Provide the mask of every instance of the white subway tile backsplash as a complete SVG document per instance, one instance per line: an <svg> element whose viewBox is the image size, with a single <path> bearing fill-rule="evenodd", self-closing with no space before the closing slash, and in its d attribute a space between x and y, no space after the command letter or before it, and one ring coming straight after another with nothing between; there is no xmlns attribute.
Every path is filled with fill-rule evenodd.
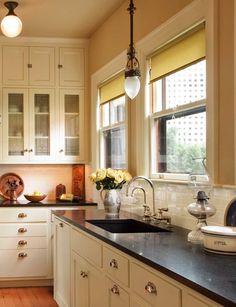
<svg viewBox="0 0 236 307"><path fill-rule="evenodd" d="M155 192L155 208L164 208L168 207L169 210L167 214L171 216L171 223L175 225L190 229L193 229L196 225L197 219L191 216L188 212L187 207L189 203L195 202L193 191L188 185L180 184L166 183L154 182ZM225 211L229 203L232 199L236 197L236 189L215 187L210 191L210 197L209 201L216 207L216 214L212 217L208 219L208 225L224 225L224 221ZM152 211L152 192L150 186L146 182L140 181L132 183L132 187L139 185L146 190L147 202ZM139 204L139 208L136 210L138 214L142 215L143 211L140 209L140 205L143 204L143 193L135 193L135 197L137 200L137 204ZM131 207L127 205L127 198L123 201L124 197L122 197L122 209L126 210L131 211ZM132 212L135 211L135 205L132 208ZM122 196L124 196L124 192L122 190Z"/></svg>

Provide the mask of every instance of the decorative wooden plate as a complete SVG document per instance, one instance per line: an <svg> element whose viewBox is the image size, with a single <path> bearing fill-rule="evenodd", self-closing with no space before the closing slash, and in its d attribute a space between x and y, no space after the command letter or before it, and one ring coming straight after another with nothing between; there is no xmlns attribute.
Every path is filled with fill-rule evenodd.
<svg viewBox="0 0 236 307"><path fill-rule="evenodd" d="M4 173L0 178L0 191L2 195L5 199L14 200L15 200L23 193L24 187L24 183L21 177L18 175L14 173Z"/></svg>

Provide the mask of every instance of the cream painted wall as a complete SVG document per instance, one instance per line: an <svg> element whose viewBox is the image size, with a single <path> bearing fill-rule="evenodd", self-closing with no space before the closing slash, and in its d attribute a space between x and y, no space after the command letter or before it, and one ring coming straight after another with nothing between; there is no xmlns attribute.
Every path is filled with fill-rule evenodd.
<svg viewBox="0 0 236 307"><path fill-rule="evenodd" d="M215 5L218 3L217 25L218 29L218 57L216 63L216 72L218 68L218 84L214 84L218 91L218 99L216 99L216 113L214 114L216 125L215 129L218 130L217 145L214 149L217 153L218 159L214 162L216 176L215 183L222 185L235 185L234 148L234 89L233 85L234 75L234 57L233 24L234 0L205 0L208 1L213 1ZM129 1L127 0L91 37L89 48L89 70L91 75L109 62L126 49L129 43L129 17L127 11ZM191 0L174 0L170 1L160 0L135 0L136 11L134 21L135 43L146 36L150 32L179 11L184 7L192 2Z"/></svg>
<svg viewBox="0 0 236 307"><path fill-rule="evenodd" d="M117 11L106 20L102 26L98 28L96 32L90 37L89 52L89 69L91 75L123 51L126 50L129 44L129 17L127 9L129 1L127 0ZM136 8L134 19L134 40L138 41L161 24L179 11L188 4L192 2L192 0L173 0L169 1L163 0L136 0L134 1Z"/></svg>
<svg viewBox="0 0 236 307"><path fill-rule="evenodd" d="M218 182L221 184L229 184L231 185L235 184L234 171L234 141L235 137L234 132L234 123L235 119L234 112L234 39L234 0L219 0L219 21L218 19L219 26L219 120L218 124L219 134L219 152L218 156L219 174Z"/></svg>

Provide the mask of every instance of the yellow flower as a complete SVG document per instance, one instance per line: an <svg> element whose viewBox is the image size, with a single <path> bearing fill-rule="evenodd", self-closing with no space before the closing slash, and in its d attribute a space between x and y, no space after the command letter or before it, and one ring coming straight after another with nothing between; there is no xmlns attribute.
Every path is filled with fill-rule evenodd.
<svg viewBox="0 0 236 307"><path fill-rule="evenodd" d="M100 181L104 179L105 178L107 173L106 169L98 169L96 172L96 181Z"/></svg>
<svg viewBox="0 0 236 307"><path fill-rule="evenodd" d="M89 177L92 182L96 182L96 174L94 171Z"/></svg>
<svg viewBox="0 0 236 307"><path fill-rule="evenodd" d="M114 170L110 168L108 168L107 171L107 177L111 178L115 178L116 174L116 170Z"/></svg>
<svg viewBox="0 0 236 307"><path fill-rule="evenodd" d="M128 171L125 171L124 174L124 179L125 181L129 181L133 178L132 177Z"/></svg>
<svg viewBox="0 0 236 307"><path fill-rule="evenodd" d="M123 172L121 171L117 171L116 175L115 176L115 182L117 183L121 183L124 179Z"/></svg>

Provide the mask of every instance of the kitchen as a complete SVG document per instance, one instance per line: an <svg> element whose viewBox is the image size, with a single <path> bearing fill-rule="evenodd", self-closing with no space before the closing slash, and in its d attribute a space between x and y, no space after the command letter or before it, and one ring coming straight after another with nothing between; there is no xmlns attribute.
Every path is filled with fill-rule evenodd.
<svg viewBox="0 0 236 307"><path fill-rule="evenodd" d="M57 3L45 12L34 6L30 14L30 5L21 1L15 11L21 18L23 23L23 33L17 38L1 38L1 51L4 59L2 67L3 73L1 82L3 97L19 94L26 101L27 111L24 135L26 139L22 150L28 150L22 155L8 155L8 116L6 116L6 100L1 102L2 123L0 127L2 147L0 155L2 161L0 174L13 173L20 175L24 182L24 194L39 191L47 195L46 200L55 200L55 186L63 182L69 194L72 190L72 165L85 164L85 194L87 200L101 203L100 197L87 177L99 167L99 140L96 127L97 97L98 87L126 67L126 50L129 44L129 17L127 11L128 1L117 1L113 7L109 4L111 17L106 16L85 34L76 34L75 29L68 34L61 22L51 33L49 25L55 19L46 20L50 11L53 15L58 10L59 18L65 18L66 14L59 15L60 7ZM146 54L151 55L157 46L201 20L206 20L207 38L206 56L208 61L207 71L208 75L207 95L208 99L207 152L207 167L214 183L214 189L209 201L217 207L216 213L210 220L211 225L223 225L227 206L235 196L235 151L234 140L235 136L234 119L234 40L234 1L172 1L171 5L163 1L137 1L135 2L134 31L135 45L141 68L142 81L144 83ZM35 95L47 96L53 104L61 102L66 95L77 95L84 101L82 111L84 115L80 122L80 156L67 156L61 151L65 132L62 102L59 107L51 106L55 111L50 114L51 141L50 156L38 155L31 152L34 145L34 136L30 133L35 123L30 102ZM129 143L127 157L128 169L132 176L144 174L149 177L148 133L147 120L142 116L145 112L143 102L146 94L142 85L136 100L129 102ZM193 202L192 190L187 183L159 179L154 181L157 204L168 208L172 224L192 230L197 221L187 211L187 205ZM52 83L38 84L39 80L33 79L34 75L28 72L27 80L16 80L14 74L17 66L17 78L21 77L22 67L11 59L13 54L17 58L32 59L41 53L38 47L42 47L48 52L44 58L50 63L52 49L54 50L53 59L54 66L50 75L53 79ZM65 59L69 59L71 48L76 51L72 56L71 64L76 56L80 62L82 48L85 61L85 68L82 80L76 80L76 84L70 85L57 66ZM39 12L45 22L36 25L33 12ZM123 209L135 212L136 204L132 207L124 197ZM68 3L61 10L73 13L75 3L68 8ZM93 11L95 16L101 11L98 5ZM73 77L81 76L81 73L72 72ZM45 139L40 130L38 138ZM17 47L11 54L9 47ZM42 224L47 220L43 212ZM22 193L18 201L25 200ZM160 33L165 31L166 38ZM27 16L32 18L27 23ZM22 135L15 135L18 140ZM109 37L109 48L106 46ZM2 10L2 18L6 12ZM47 112L41 112L44 117ZM80 21L87 22L81 17ZM147 192L147 199L151 197ZM69 26L69 22L64 22Z"/></svg>

